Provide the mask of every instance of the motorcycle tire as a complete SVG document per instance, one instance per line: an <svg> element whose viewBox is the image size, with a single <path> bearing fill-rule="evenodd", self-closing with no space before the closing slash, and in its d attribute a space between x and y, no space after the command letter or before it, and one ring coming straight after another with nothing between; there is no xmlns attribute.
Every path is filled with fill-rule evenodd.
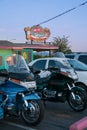
<svg viewBox="0 0 87 130"><path fill-rule="evenodd" d="M28 103L29 109L25 109L25 107L23 106L21 114L22 118L26 124L30 126L34 126L40 123L42 120L44 116L44 106L41 100L30 100L32 101L28 101ZM29 107L32 106L32 108Z"/></svg>
<svg viewBox="0 0 87 130"><path fill-rule="evenodd" d="M74 100L70 91L68 94L67 100L69 105L74 111L79 112L84 111L87 107L87 94L85 90L82 90L82 91L78 89L79 90L75 90L74 92L75 96L75 98Z"/></svg>

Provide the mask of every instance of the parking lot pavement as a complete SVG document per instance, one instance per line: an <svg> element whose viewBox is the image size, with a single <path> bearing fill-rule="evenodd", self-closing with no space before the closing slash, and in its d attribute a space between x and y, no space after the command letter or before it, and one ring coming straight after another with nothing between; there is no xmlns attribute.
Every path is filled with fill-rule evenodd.
<svg viewBox="0 0 87 130"><path fill-rule="evenodd" d="M9 129L14 130L37 130L32 128L31 128L27 126L24 126L24 125L11 122L7 121L3 121L5 122L1 122L0 125L0 130L11 130Z"/></svg>
<svg viewBox="0 0 87 130"><path fill-rule="evenodd" d="M4 123L10 126L15 127L19 129L28 130L37 130L23 125L22 125L10 122L6 122Z"/></svg>
<svg viewBox="0 0 87 130"><path fill-rule="evenodd" d="M14 130L69 130L69 129L72 124L86 116L87 116L87 108L85 111L81 112L76 112L71 109L67 103L57 103L47 102L45 108L45 113L44 118L41 123L36 126L31 127L31 126L26 125L22 119L20 118L21 119L16 118L12 118L12 117L8 118L3 122L5 123L0 124L0 130L11 130L9 129Z"/></svg>

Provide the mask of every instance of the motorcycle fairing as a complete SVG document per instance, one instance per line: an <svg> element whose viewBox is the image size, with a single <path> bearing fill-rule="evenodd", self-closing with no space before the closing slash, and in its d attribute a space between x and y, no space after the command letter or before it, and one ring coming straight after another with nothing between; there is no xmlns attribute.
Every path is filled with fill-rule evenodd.
<svg viewBox="0 0 87 130"><path fill-rule="evenodd" d="M15 99L14 97L16 97L16 94L20 92L24 92L29 90L28 89L21 85L14 82L10 80L9 80L4 83L5 84L0 85L0 90L4 92L8 95L8 98L10 102L13 101L14 103Z"/></svg>
<svg viewBox="0 0 87 130"><path fill-rule="evenodd" d="M31 93L31 94L28 95L28 94L24 96L24 98L22 99L27 100L37 100L41 98L35 93Z"/></svg>

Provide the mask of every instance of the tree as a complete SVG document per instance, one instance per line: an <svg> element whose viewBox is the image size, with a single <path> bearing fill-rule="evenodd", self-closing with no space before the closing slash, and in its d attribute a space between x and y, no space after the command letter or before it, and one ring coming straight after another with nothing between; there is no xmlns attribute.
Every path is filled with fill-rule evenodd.
<svg viewBox="0 0 87 130"><path fill-rule="evenodd" d="M70 48L71 47L67 45L69 45L68 37L63 36L62 38L58 37L54 37L53 41L53 45L57 45L56 46L58 45L59 49L58 47L58 50L55 51L59 52L63 52L64 54L69 53L71 53L72 52Z"/></svg>

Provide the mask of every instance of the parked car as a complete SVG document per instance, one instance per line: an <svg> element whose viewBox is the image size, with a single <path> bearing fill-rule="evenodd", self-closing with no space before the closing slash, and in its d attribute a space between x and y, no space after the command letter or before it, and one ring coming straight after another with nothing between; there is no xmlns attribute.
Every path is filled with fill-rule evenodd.
<svg viewBox="0 0 87 130"><path fill-rule="evenodd" d="M78 76L78 81L76 81L76 84L82 86L87 86L87 65L77 60L73 59L67 59L70 64L75 70Z"/></svg>
<svg viewBox="0 0 87 130"><path fill-rule="evenodd" d="M39 71L43 70L42 71L46 70L51 67L60 68L60 71L67 73L69 77L71 77L75 80L79 79L78 78L76 73L69 63L66 58L60 58L53 57L49 58L41 58L34 60L27 65L31 68L32 66L34 72L35 71ZM43 73L41 72L42 74L43 77Z"/></svg>
<svg viewBox="0 0 87 130"><path fill-rule="evenodd" d="M79 52L77 53L65 54L66 59L67 58L70 58L75 59L84 63L87 64L87 53L85 52L83 53Z"/></svg>

